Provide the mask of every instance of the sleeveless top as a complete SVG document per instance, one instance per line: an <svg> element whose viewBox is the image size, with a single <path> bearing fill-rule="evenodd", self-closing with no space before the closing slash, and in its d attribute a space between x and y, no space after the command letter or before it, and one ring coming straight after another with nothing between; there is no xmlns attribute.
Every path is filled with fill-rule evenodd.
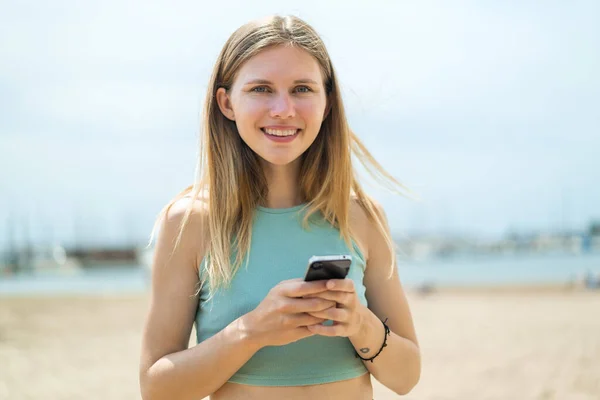
<svg viewBox="0 0 600 400"><path fill-rule="evenodd" d="M222 330L234 320L256 308L274 286L284 280L304 277L310 257L314 255L352 255L352 261L347 279L352 279L360 302L367 306L363 281L365 266L364 256L354 242L352 252L341 237L339 230L313 213L308 231L302 227L303 205L283 209L257 208L253 221L250 252L234 276L229 288L219 288L211 299L207 301L209 288L206 280L200 294L195 323L198 344ZM283 346L267 346L255 353L227 382L261 386L295 386L319 384L355 378L368 372L362 361L355 357L355 349L347 337L330 337L314 335ZM200 279L204 276L205 258L200 269Z"/></svg>

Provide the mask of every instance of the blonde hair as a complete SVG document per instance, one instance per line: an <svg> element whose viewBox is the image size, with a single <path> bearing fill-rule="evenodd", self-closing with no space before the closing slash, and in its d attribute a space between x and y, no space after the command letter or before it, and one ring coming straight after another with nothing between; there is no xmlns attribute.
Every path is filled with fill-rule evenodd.
<svg viewBox="0 0 600 400"><path fill-rule="evenodd" d="M219 88L231 89L237 72L246 61L263 50L278 45L292 45L304 50L316 59L321 68L330 109L314 142L301 157L300 190L307 209L303 222L305 228L312 214L320 212L324 220L339 229L342 238L351 250L353 234L349 223L350 205L353 198L383 235L391 255L390 275L392 273L396 258L394 242L386 230L385 217L358 182L351 162L352 152L372 176L391 187L408 189L386 172L349 128L335 72L324 44L313 28L295 16L274 16L267 19L247 23L234 32L225 44L216 61L209 83L203 113L203 122L198 161L199 174L194 185L185 188L161 210L152 231L150 243L159 224L174 203L187 196L193 199L182 220L174 247L178 246L196 200L201 192L207 208L207 228L204 232L209 238L205 259L205 271L211 294L219 287L228 285L250 249L252 220L256 206L266 203L268 187L257 156L240 138L235 123L223 116L214 97ZM236 255L232 266L231 254Z"/></svg>

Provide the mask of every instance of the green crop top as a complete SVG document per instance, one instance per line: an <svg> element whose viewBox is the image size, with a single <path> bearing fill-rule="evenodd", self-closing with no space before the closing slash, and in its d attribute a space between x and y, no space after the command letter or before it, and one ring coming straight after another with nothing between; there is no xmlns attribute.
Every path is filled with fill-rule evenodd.
<svg viewBox="0 0 600 400"><path fill-rule="evenodd" d="M302 228L303 205L284 209L273 209L258 207L253 221L251 245L247 269L244 261L228 288L217 290L212 299L208 300L208 282L200 293L199 305L195 322L198 344L216 334L237 318L253 310L265 297L273 286L284 280L304 277L308 260L312 255L352 254L341 237L339 231L321 218L307 230ZM354 348L347 337L328 337L315 335L283 346L266 346L256 353L227 381L242 384L262 386L295 386L319 384L349 379L364 375L368 371L360 359L356 358ZM360 303L367 304L363 282L365 263L361 250L354 244L354 254L348 277L353 280ZM202 278L205 259L199 271Z"/></svg>

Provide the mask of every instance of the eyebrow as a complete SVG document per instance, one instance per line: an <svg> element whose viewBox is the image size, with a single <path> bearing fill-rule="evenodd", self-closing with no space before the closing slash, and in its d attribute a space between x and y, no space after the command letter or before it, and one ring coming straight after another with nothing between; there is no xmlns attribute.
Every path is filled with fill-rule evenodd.
<svg viewBox="0 0 600 400"><path fill-rule="evenodd" d="M254 79L245 83L245 85L254 84L273 84L273 82L263 79ZM299 79L294 81L294 84L298 84L307 83L317 85L319 84L315 81L311 79L305 79L307 78L303 79Z"/></svg>

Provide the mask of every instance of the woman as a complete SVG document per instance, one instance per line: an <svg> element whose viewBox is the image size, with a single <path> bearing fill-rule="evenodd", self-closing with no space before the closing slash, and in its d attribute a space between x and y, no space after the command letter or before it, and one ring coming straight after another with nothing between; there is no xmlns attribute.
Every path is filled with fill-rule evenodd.
<svg viewBox="0 0 600 400"><path fill-rule="evenodd" d="M243 25L229 38L219 56L210 81L204 111L203 139L200 153L198 182L175 197L161 212L155 228L160 228L154 255L150 309L144 329L140 367L140 382L143 399L200 399L206 396L216 400L245 399L372 399L371 375L399 395L409 392L420 379L420 353L410 311L397 274L394 248L383 210L361 190L351 164L352 150L360 161L389 183L402 186L383 170L348 127L336 77L323 42L309 25L295 17L273 17ZM353 259L347 278L305 282L303 278L309 256L348 253ZM193 323L197 332L197 346L187 349Z"/></svg>

